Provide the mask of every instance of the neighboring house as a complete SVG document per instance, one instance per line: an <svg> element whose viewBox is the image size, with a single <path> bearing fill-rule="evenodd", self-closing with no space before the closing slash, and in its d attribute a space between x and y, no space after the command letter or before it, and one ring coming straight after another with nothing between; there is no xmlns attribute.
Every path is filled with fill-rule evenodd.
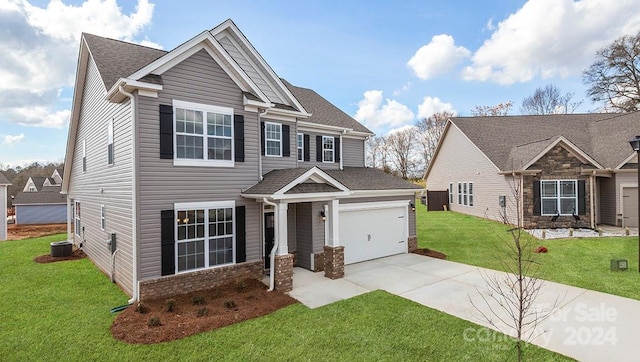
<svg viewBox="0 0 640 362"><path fill-rule="evenodd" d="M462 117L450 118L426 174L427 189L435 191L449 191L449 209L463 213L498 220L506 219L513 224L519 223L526 228L581 227L594 228L599 224L638 227L637 158L628 141L640 132L640 112L621 114L579 114L538 116Z"/></svg>
<svg viewBox="0 0 640 362"><path fill-rule="evenodd" d="M364 168L364 142L373 133L310 89L296 87L280 79L230 19L209 31L205 31L168 52L88 34L82 35L67 148L62 191L68 195L69 239L81 246L95 264L114 279L135 300L208 288L247 277L260 278L265 270L270 271L275 289L290 291L294 264L315 271L323 270L328 278L342 277L345 264L405 252L417 246L413 203L417 186L375 170Z"/></svg>
<svg viewBox="0 0 640 362"><path fill-rule="evenodd" d="M64 223L67 221L67 199L66 195L61 194L62 180L58 170L54 170L52 177L30 177L27 182L22 192L18 192L13 200L13 205L15 208L15 223L19 225L34 224L41 224Z"/></svg>
<svg viewBox="0 0 640 362"><path fill-rule="evenodd" d="M11 184L4 174L0 172L0 215L2 215L2 220L0 223L0 242L7 239L7 198L8 197L7 192L7 187L11 185Z"/></svg>

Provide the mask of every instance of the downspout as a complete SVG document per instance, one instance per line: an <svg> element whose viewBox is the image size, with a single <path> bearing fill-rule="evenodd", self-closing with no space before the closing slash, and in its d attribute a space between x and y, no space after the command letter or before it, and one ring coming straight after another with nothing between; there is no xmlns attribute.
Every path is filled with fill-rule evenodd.
<svg viewBox="0 0 640 362"><path fill-rule="evenodd" d="M343 147L344 149L343 134L344 134L348 131L347 130L343 130L340 134L340 170L343 170Z"/></svg>
<svg viewBox="0 0 640 362"><path fill-rule="evenodd" d="M262 199L265 204L270 205L274 207L274 225L277 225L274 229L274 244L271 251L269 256L270 258L270 276L269 281L270 283L268 291L273 291L275 284L275 253L277 249L279 240L279 231L277 226L278 224L278 205L270 201L266 197Z"/></svg>
<svg viewBox="0 0 640 362"><path fill-rule="evenodd" d="M595 176L595 171L592 171L592 173L590 176L590 225L592 229L595 229L596 224L595 217L595 206L594 202L595 198L594 195L595 188L594 184Z"/></svg>
<svg viewBox="0 0 640 362"><path fill-rule="evenodd" d="M119 85L119 92L126 96L130 99L131 113L132 141L131 145L132 149L132 205L131 209L132 215L132 264L133 268L132 273L132 277L133 289L132 298L128 300L129 305L139 299L138 275L137 268L138 268L137 261L137 192L136 188L137 182L137 155L136 138L137 132L136 115L135 98L133 94L125 91L123 86Z"/></svg>

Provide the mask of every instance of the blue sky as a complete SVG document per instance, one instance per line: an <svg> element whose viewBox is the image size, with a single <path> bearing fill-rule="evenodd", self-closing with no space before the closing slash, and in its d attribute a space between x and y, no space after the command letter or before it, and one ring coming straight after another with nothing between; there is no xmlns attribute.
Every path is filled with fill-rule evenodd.
<svg viewBox="0 0 640 362"><path fill-rule="evenodd" d="M514 102L512 113L517 114L522 100L537 88L553 82L562 91L575 93L574 100L585 99L578 111L587 112L598 109L586 97L580 74L592 61L595 51L622 35L640 31L640 1L573 0L407 1L216 1L163 1L141 0L40 1L4 0L0 4L0 33L8 35L0 40L0 164L5 166L40 161L61 161L64 157L79 38L82 31L170 50L199 33L231 18L278 75L297 85L313 89L380 135L437 111L447 110L468 116L475 105L492 105L510 100Z"/></svg>

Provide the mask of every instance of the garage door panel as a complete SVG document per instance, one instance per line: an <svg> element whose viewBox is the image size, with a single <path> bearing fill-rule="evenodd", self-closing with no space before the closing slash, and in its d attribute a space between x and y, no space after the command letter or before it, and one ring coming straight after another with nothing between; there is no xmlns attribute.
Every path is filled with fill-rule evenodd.
<svg viewBox="0 0 640 362"><path fill-rule="evenodd" d="M638 189L634 187L623 187L623 206L622 204L623 211L623 226L630 227L638 227Z"/></svg>
<svg viewBox="0 0 640 362"><path fill-rule="evenodd" d="M407 252L406 238L407 228L407 221L406 208L402 207L395 208L340 211L340 243L345 246L345 264L353 263Z"/></svg>

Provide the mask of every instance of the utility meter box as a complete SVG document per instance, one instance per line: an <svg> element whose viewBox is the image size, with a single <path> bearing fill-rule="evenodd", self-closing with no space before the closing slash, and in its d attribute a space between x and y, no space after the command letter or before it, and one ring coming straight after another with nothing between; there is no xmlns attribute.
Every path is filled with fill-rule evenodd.
<svg viewBox="0 0 640 362"><path fill-rule="evenodd" d="M107 246L111 253L114 253L117 248L116 237L116 233L110 233L107 242Z"/></svg>
<svg viewBox="0 0 640 362"><path fill-rule="evenodd" d="M625 259L611 259L610 262L610 267L611 271L624 271L628 269L628 261Z"/></svg>
<svg viewBox="0 0 640 362"><path fill-rule="evenodd" d="M506 208L506 196L499 196L499 206L504 208L505 206Z"/></svg>

